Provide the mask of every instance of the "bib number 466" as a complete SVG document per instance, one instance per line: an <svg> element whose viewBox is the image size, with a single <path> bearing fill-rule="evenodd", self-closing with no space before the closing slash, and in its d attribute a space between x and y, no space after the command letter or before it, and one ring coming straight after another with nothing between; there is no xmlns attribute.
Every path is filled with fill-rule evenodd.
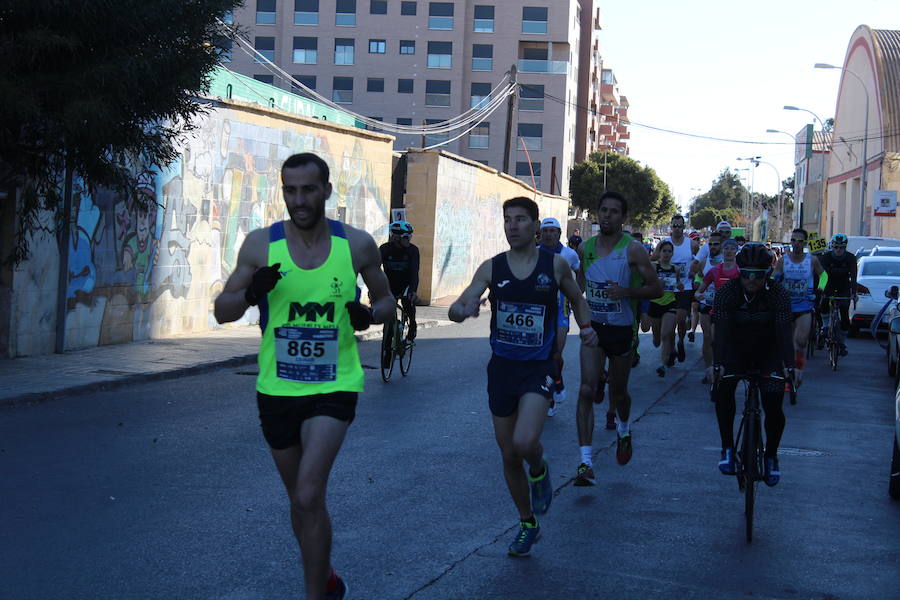
<svg viewBox="0 0 900 600"><path fill-rule="evenodd" d="M526 315L509 313L504 321L509 324L520 327L524 326L529 327L533 327L534 323L533 315Z"/></svg>
<svg viewBox="0 0 900 600"><path fill-rule="evenodd" d="M323 356L325 352L325 346L324 342L318 342L304 341L300 342L296 341L289 341L287 348L287 352L289 356L300 356L306 358L311 357L318 358Z"/></svg>

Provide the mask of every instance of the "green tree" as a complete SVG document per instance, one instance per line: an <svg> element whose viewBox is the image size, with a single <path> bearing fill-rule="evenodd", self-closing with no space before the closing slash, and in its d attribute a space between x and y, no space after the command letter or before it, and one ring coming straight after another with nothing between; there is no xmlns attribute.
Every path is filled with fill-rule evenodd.
<svg viewBox="0 0 900 600"><path fill-rule="evenodd" d="M705 207L697 211L690 214L690 228L699 229L707 228L714 229L717 224L723 220L735 225L742 221L742 217L739 209L730 207L723 209L717 209L710 207Z"/></svg>
<svg viewBox="0 0 900 600"><path fill-rule="evenodd" d="M691 206L690 213L694 214L702 209L707 207L717 210L732 208L740 209L747 194L747 190L741 182L737 173L726 168L712 184L709 190L695 198Z"/></svg>
<svg viewBox="0 0 900 600"><path fill-rule="evenodd" d="M577 164L570 170L570 195L575 206L586 209L595 214L598 199L604 192L604 171L605 173L605 190L614 190L624 195L629 201L629 214L628 221L634 226L644 228L668 220L677 209L668 185L660 179L651 167L643 167L635 160L615 153L598 151L591 154L586 161Z"/></svg>
<svg viewBox="0 0 900 600"><path fill-rule="evenodd" d="M210 75L222 53L230 49L230 30L218 20L241 4L243 0L119 0L115 2L39 0L7 0L0 7L0 96L4 99L0 119L0 189L23 189L21 207L4 206L5 210L17 210L16 240L10 258L17 263L28 256L27 234L36 227L40 209L59 210L64 194L62 183L65 171L77 173L91 190L100 186L114 188L140 201L134 185L144 167L168 165L176 156L175 139L193 128L194 118L204 110L194 97L208 88Z"/></svg>

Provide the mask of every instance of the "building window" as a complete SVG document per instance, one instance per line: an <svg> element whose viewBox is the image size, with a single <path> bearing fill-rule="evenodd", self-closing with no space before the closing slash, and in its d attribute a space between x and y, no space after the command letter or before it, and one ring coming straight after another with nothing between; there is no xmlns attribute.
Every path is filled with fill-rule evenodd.
<svg viewBox="0 0 900 600"><path fill-rule="evenodd" d="M489 148L489 140L490 124L486 122L482 122L475 127L469 134L469 141L468 148Z"/></svg>
<svg viewBox="0 0 900 600"><path fill-rule="evenodd" d="M367 92L384 92L384 78L367 78Z"/></svg>
<svg viewBox="0 0 900 600"><path fill-rule="evenodd" d="M271 62L275 61L275 37L256 37L255 39L254 48L263 56ZM264 62L258 58L254 62Z"/></svg>
<svg viewBox="0 0 900 600"><path fill-rule="evenodd" d="M383 15L387 14L387 0L370 0L370 14L377 15Z"/></svg>
<svg viewBox="0 0 900 600"><path fill-rule="evenodd" d="M354 57L355 41L351 38L335 38L335 48L334 65L354 65Z"/></svg>
<svg viewBox="0 0 900 600"><path fill-rule="evenodd" d="M492 5L474 5L474 32L489 33L494 33L494 13L495 7Z"/></svg>
<svg viewBox="0 0 900 600"><path fill-rule="evenodd" d="M412 119L410 118L397 118L396 120L396 124L400 125L404 125L411 126L412 124Z"/></svg>
<svg viewBox="0 0 900 600"><path fill-rule="evenodd" d="M276 24L276 0L257 0L256 13L256 25L271 25Z"/></svg>
<svg viewBox="0 0 900 600"><path fill-rule="evenodd" d="M333 86L332 101L336 103L346 103L348 104L353 102L353 77L333 77Z"/></svg>
<svg viewBox="0 0 900 600"><path fill-rule="evenodd" d="M314 37L293 37L293 63L302 64L317 64L317 46L318 38Z"/></svg>
<svg viewBox="0 0 900 600"><path fill-rule="evenodd" d="M539 34L547 34L548 7L523 7L522 12L522 33Z"/></svg>
<svg viewBox="0 0 900 600"><path fill-rule="evenodd" d="M540 187L541 163L537 162L531 163L531 168L529 168L529 163L526 161L516 161L515 176L530 186L532 183L532 171L533 173L535 187Z"/></svg>
<svg viewBox="0 0 900 600"><path fill-rule="evenodd" d="M294 25L319 25L319 0L295 0L294 15Z"/></svg>
<svg viewBox="0 0 900 600"><path fill-rule="evenodd" d="M417 13L417 2L413 1L401 1L401 15L415 16Z"/></svg>
<svg viewBox="0 0 900 600"><path fill-rule="evenodd" d="M450 107L451 81L447 80L426 80L425 106Z"/></svg>
<svg viewBox="0 0 900 600"><path fill-rule="evenodd" d="M473 82L471 85L471 93L470 108L482 108L487 106L489 102L489 97L491 89L491 83L477 83Z"/></svg>
<svg viewBox="0 0 900 600"><path fill-rule="evenodd" d="M450 2L429 2L429 9L428 29L437 30L452 30L453 26L454 4Z"/></svg>
<svg viewBox="0 0 900 600"><path fill-rule="evenodd" d="M336 5L336 17L335 24L338 26L356 26L356 0L337 0Z"/></svg>
<svg viewBox="0 0 900 600"><path fill-rule="evenodd" d="M427 67L438 69L450 69L452 65L452 42L436 41L429 41L427 48Z"/></svg>
<svg viewBox="0 0 900 600"><path fill-rule="evenodd" d="M475 44L473 46L472 71L492 71L493 65L493 45L485 45Z"/></svg>
<svg viewBox="0 0 900 600"><path fill-rule="evenodd" d="M385 54L386 50L386 40L380 39L369 39L369 53L381 54Z"/></svg>
<svg viewBox="0 0 900 600"><path fill-rule="evenodd" d="M425 135L425 146L430 146L444 143L448 141L451 133L439 133L436 134ZM441 119L426 119L426 125L431 125L445 122Z"/></svg>
<svg viewBox="0 0 900 600"><path fill-rule="evenodd" d="M379 127L375 126L371 124L366 124L366 129L372 131L379 131L382 129ZM383 122L383 117L379 116L371 116L368 118L381 122Z"/></svg>
<svg viewBox="0 0 900 600"><path fill-rule="evenodd" d="M294 75L295 80L310 90L316 90L317 76L300 75ZM292 82L292 93L304 95L306 94L306 90Z"/></svg>
<svg viewBox="0 0 900 600"><path fill-rule="evenodd" d="M414 79L398 79L397 93L412 94L414 91Z"/></svg>
<svg viewBox="0 0 900 600"><path fill-rule="evenodd" d="M542 137L543 125L532 123L519 123L517 133L518 141L517 148L520 150L526 149L529 151L543 150Z"/></svg>
<svg viewBox="0 0 900 600"><path fill-rule="evenodd" d="M532 84L520 84L519 89L519 109L526 111L544 111L544 86Z"/></svg>
<svg viewBox="0 0 900 600"><path fill-rule="evenodd" d="M270 74L256 74L252 76L256 80L270 85L274 85L274 76Z"/></svg>
<svg viewBox="0 0 900 600"><path fill-rule="evenodd" d="M402 56L404 54L411 55L415 54L415 41L411 40L400 40L400 45L399 52Z"/></svg>

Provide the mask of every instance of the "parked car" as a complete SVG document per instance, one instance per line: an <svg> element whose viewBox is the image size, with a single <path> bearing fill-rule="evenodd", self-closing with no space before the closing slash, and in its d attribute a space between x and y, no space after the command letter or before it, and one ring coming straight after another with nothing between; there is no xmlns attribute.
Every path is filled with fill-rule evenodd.
<svg viewBox="0 0 900 600"><path fill-rule="evenodd" d="M894 285L900 286L900 257L886 256L868 256L859 259L857 270L857 292L859 299L855 308L851 307L851 316L850 335L855 335L860 328L868 326L875 315L877 315L884 304L885 293Z"/></svg>
<svg viewBox="0 0 900 600"><path fill-rule="evenodd" d="M894 319L898 320L898 327L900 327L900 304L898 304L898 297L900 297L900 287L896 286L891 286L885 294L890 304L884 314L881 323L878 325L888 324L888 333L886 349L888 360L888 371L889 375L895 378L895 386L900 384L900 335L894 333Z"/></svg>
<svg viewBox="0 0 900 600"><path fill-rule="evenodd" d="M856 255L858 258L862 256L864 252L869 251L877 245L882 247L895 246L900 246L900 239L868 236L848 236L848 241L847 252Z"/></svg>

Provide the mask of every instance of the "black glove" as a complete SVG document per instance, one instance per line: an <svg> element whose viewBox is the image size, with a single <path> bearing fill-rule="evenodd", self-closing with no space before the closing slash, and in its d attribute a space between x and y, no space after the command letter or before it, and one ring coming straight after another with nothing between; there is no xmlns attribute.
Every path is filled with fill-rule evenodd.
<svg viewBox="0 0 900 600"><path fill-rule="evenodd" d="M350 320L352 327L357 331L362 331L367 329L373 323L374 319L371 307L365 305L357 301L352 301L345 304Z"/></svg>
<svg viewBox="0 0 900 600"><path fill-rule="evenodd" d="M275 286L277 282L282 276L279 271L280 263L276 263L273 265L259 268L253 275L251 285L246 288L244 297L249 305L254 306L258 304L259 300L269 293Z"/></svg>

